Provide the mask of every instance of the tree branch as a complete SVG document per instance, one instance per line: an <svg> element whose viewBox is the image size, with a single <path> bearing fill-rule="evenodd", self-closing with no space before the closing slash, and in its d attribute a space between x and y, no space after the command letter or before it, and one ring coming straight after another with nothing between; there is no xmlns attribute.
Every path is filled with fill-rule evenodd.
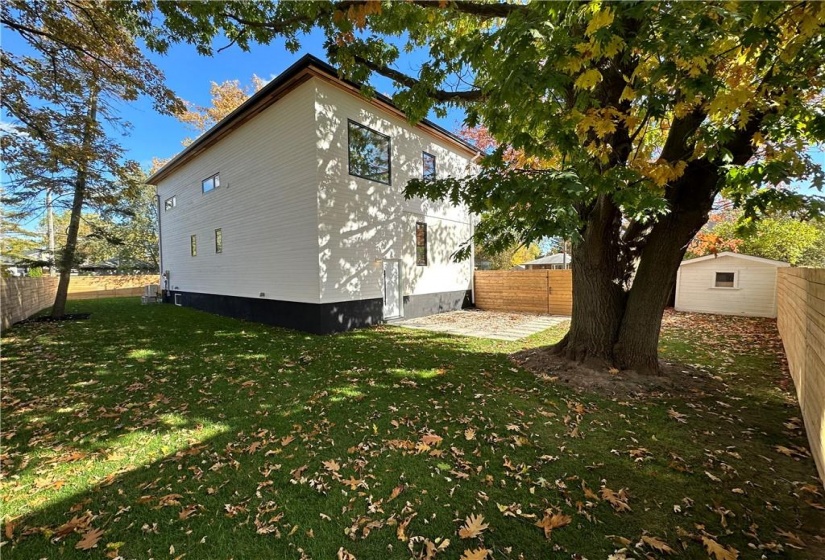
<svg viewBox="0 0 825 560"><path fill-rule="evenodd" d="M524 4L496 3L482 3L466 0L454 0L447 3L447 8L460 13L477 16L485 18L505 18L516 12L522 12L527 10L528 6ZM437 2L428 0L414 0L412 3L417 6L429 9L442 9L441 2Z"/></svg>
<svg viewBox="0 0 825 560"><path fill-rule="evenodd" d="M389 78L407 88L413 88L419 85L421 81L392 68L374 63L356 54L355 58L356 62L365 66L371 70ZM480 90L451 91L436 89L430 89L429 96L433 99L440 102L463 102L480 101L485 99L484 93Z"/></svg>

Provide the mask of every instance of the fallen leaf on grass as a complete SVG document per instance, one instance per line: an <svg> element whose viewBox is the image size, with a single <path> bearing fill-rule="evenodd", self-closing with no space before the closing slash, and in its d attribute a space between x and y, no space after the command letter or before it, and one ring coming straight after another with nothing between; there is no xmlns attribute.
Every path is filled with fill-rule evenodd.
<svg viewBox="0 0 825 560"><path fill-rule="evenodd" d="M786 539L787 539L786 544L795 548L805 548L806 546L805 542L798 536L792 532L779 529L775 532Z"/></svg>
<svg viewBox="0 0 825 560"><path fill-rule="evenodd" d="M673 554L674 550L665 542L658 538L654 536L642 535L641 542L647 545L657 551L663 553L669 554Z"/></svg>
<svg viewBox="0 0 825 560"><path fill-rule="evenodd" d="M724 546L710 538L703 536L702 538L702 542L706 549L709 556L711 556L717 560L737 560L739 553L736 549L731 547L729 548Z"/></svg>
<svg viewBox="0 0 825 560"><path fill-rule="evenodd" d="M621 489L620 491L616 492L607 487L602 487L600 491L601 497L611 505L616 512L632 511L632 509L628 503L628 496L625 489Z"/></svg>
<svg viewBox="0 0 825 560"><path fill-rule="evenodd" d="M707 471L704 472L704 473L711 481L716 482L721 482L721 479L718 477Z"/></svg>
<svg viewBox="0 0 825 560"><path fill-rule="evenodd" d="M346 550L342 547L338 549L337 556L337 560L357 560L355 556Z"/></svg>
<svg viewBox="0 0 825 560"><path fill-rule="evenodd" d="M474 538L480 535L489 525L484 523L484 519L483 515L476 515L472 514L467 517L463 526L458 531L459 536L463 539Z"/></svg>
<svg viewBox="0 0 825 560"><path fill-rule="evenodd" d="M102 529L97 529L91 528L88 532L84 534L81 540L76 544L75 548L79 550L89 550L96 547L104 532Z"/></svg>
<svg viewBox="0 0 825 560"><path fill-rule="evenodd" d="M572 519L570 516L563 514L553 512L550 510L546 510L543 519L542 519L534 524L543 529L546 538L550 540L553 529L561 528L571 523Z"/></svg>
<svg viewBox="0 0 825 560"><path fill-rule="evenodd" d="M484 560L488 557L489 550L485 548L481 548L474 550L466 549L459 560Z"/></svg>

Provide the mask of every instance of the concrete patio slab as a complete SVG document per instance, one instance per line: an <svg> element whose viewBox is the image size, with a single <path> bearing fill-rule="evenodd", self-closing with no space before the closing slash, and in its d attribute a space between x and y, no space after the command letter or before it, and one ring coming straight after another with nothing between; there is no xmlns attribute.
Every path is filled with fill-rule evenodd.
<svg viewBox="0 0 825 560"><path fill-rule="evenodd" d="M401 327L455 335L507 341L516 341L568 321L570 317L531 314L527 313L511 313L476 310L463 310L418 318L394 321L390 324Z"/></svg>

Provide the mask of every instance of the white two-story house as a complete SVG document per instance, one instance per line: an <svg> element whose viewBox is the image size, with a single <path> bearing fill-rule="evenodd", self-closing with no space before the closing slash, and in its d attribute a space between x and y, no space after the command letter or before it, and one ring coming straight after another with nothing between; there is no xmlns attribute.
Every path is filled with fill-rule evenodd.
<svg viewBox="0 0 825 560"><path fill-rule="evenodd" d="M419 199L406 200L402 191L410 178L459 176L470 174L477 151L472 146L427 120L412 126L386 96L364 97L356 84L340 79L332 66L306 55L175 157L148 180L158 187L162 282L166 301L215 313L318 333L336 332L397 318L421 316L461 308L471 298L473 259L455 263L451 255L472 236L472 219L465 207Z"/></svg>

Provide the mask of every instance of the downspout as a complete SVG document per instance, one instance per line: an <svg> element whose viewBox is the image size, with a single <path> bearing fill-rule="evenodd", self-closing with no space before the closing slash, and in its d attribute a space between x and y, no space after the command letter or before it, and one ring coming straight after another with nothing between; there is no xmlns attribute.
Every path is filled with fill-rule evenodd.
<svg viewBox="0 0 825 560"><path fill-rule="evenodd" d="M474 284L475 268L475 254L474 231L474 215L468 211L468 216L470 224L471 234L470 243L471 241L471 282L470 286L471 290L471 303L475 308L475 288ZM480 152L478 152L471 160L471 165L476 165L476 162L484 155Z"/></svg>

